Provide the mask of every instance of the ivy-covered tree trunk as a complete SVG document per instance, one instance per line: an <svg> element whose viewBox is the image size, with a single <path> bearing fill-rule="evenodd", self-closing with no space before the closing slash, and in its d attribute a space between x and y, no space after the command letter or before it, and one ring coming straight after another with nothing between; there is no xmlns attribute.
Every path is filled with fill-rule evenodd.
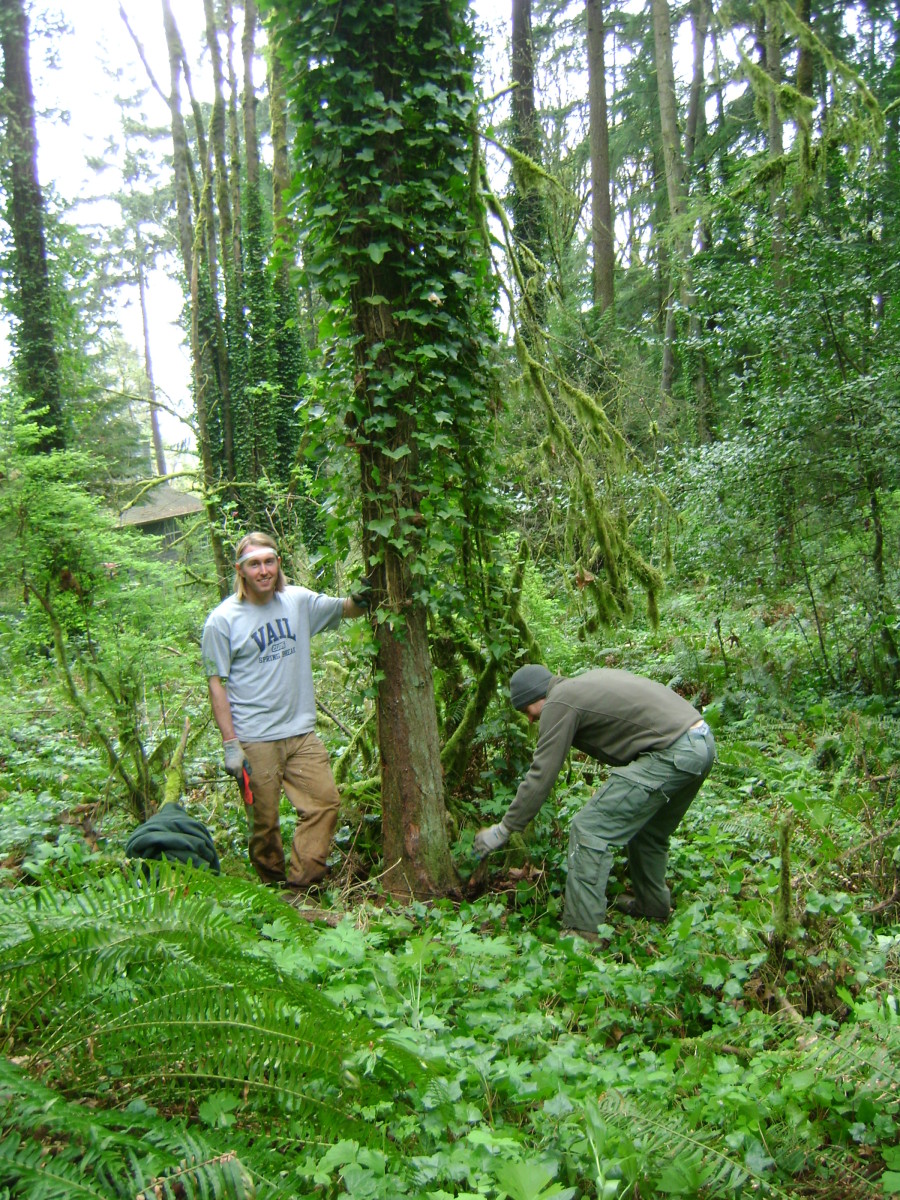
<svg viewBox="0 0 900 1200"><path fill-rule="evenodd" d="M22 0L0 0L0 43L3 55L3 113L5 117L7 218L12 233L14 294L12 307L16 318L15 345L15 365L19 387L42 434L36 448L45 452L64 446L61 376L53 325L51 288L46 253L44 203L38 177L34 103L30 73L27 20Z"/></svg>
<svg viewBox="0 0 900 1200"><path fill-rule="evenodd" d="M482 346L491 327L480 216L471 206L469 170L475 106L472 91L472 37L465 0L321 0L299 8L288 0L268 0L298 126L306 260L329 307L324 329L333 331L318 378L319 392L339 413L344 437L358 454L362 492L362 544L367 567L374 578L377 707L381 756L384 853L387 885L394 893L422 895L447 893L457 885L447 836L426 613L473 527L487 525L485 364Z"/></svg>

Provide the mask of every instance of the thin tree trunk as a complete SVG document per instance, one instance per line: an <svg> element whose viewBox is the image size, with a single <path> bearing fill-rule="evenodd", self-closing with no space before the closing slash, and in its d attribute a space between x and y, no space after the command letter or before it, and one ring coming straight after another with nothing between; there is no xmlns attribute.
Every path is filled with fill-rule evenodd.
<svg viewBox="0 0 900 1200"><path fill-rule="evenodd" d="M42 432L35 449L46 452L63 447L65 442L61 374L52 314L52 296L46 249L44 203L37 172L37 144L33 93L30 74L28 24L22 0L0 0L0 43L3 55L3 106L6 118L6 155L9 166L7 216L13 239L13 271L17 312L15 367L21 392L26 401L26 409Z"/></svg>
<svg viewBox="0 0 900 1200"><path fill-rule="evenodd" d="M666 185L671 219L676 222L685 214L685 170L679 129L673 63L671 26L668 0L652 0L652 8L660 122ZM685 241L682 233L680 241Z"/></svg>
<svg viewBox="0 0 900 1200"><path fill-rule="evenodd" d="M181 45L168 0L163 0L163 17L169 55L170 77L169 105L171 130L173 142L173 172L179 247L186 280L190 282L193 256L193 207L189 144L180 105L181 77Z"/></svg>
<svg viewBox="0 0 900 1200"><path fill-rule="evenodd" d="M242 40L242 52L244 68L244 82L243 105L246 168L249 187L255 189L259 188L259 157L256 115L257 99L252 74L255 34L258 17L255 0L245 0L245 19Z"/></svg>
<svg viewBox="0 0 900 1200"><path fill-rule="evenodd" d="M207 165L204 170L203 192L196 200L198 216L195 230L193 220L195 182L186 130L180 106L181 82L184 56L181 41L168 0L162 0L163 14L170 69L169 103L174 155L174 174L179 242L185 275L189 287L192 371L205 509L219 592L223 600L230 592L229 571L220 530L221 526L216 489L219 475L213 453L210 413L211 402L217 398L218 370L213 354L217 343L216 322L210 319L201 295L201 262L209 269L208 256L209 239L206 226L211 222L211 182ZM197 133L202 138L202 126Z"/></svg>
<svg viewBox="0 0 900 1200"><path fill-rule="evenodd" d="M592 200L593 302L603 311L612 306L614 301L614 250L609 139L605 68L603 0L587 0L588 91L589 105L589 137L591 161Z"/></svg>
<svg viewBox="0 0 900 1200"><path fill-rule="evenodd" d="M511 101L512 111L513 147L536 163L540 163L542 155L535 101L534 60L531 0L512 0L511 59L511 72L514 88ZM516 242L525 249L522 270L526 288L525 306L532 325L543 323L546 307L539 266L544 254L544 223L542 199L533 181L528 179L526 172L514 170L514 190L512 199L513 231Z"/></svg>
<svg viewBox="0 0 900 1200"><path fill-rule="evenodd" d="M214 97L209 128L210 145L212 150L215 185L215 200L218 216L225 298L226 327L235 325L234 315L240 311L240 302L237 294L232 250L234 241L230 183L226 157L226 104L224 92L224 75L219 37L212 0L204 0L207 45L210 51L213 73ZM219 340L225 351L225 361L220 362L220 377L228 382L222 386L222 420L223 454L228 478L235 478L234 425L231 398L231 369L232 349L229 336L240 336L240 321L237 329L224 329Z"/></svg>
<svg viewBox="0 0 900 1200"><path fill-rule="evenodd" d="M200 217L196 236L197 248L193 255L190 279L191 317L191 346L199 445L204 487L204 501L219 593L223 600L230 592L229 570L220 529L218 506L215 494L217 479L212 455L208 411L208 396L212 374L201 343L200 301L199 286L201 249L205 241Z"/></svg>
<svg viewBox="0 0 900 1200"><path fill-rule="evenodd" d="M767 99L769 156L770 160L777 161L783 157L783 126L777 96L781 83L781 25L779 17L779 0L766 0L765 9L766 28L765 39L766 70L770 80ZM785 205L781 175L772 177L770 185L770 205L773 219L772 258L773 272L777 288L783 287L782 267L783 251L783 229L785 218Z"/></svg>
<svg viewBox="0 0 900 1200"><path fill-rule="evenodd" d="M295 411L299 379L306 367L298 289L291 281L298 233L284 203L292 179L288 141L287 106L282 66L273 48L268 61L268 87L273 158L272 175L273 269L272 277L276 374L278 387L277 452L278 472L280 479L291 479L300 437L300 422ZM304 540L310 548L321 543L323 531L315 506L304 492L301 501L301 518Z"/></svg>
<svg viewBox="0 0 900 1200"><path fill-rule="evenodd" d="M693 67L685 135L685 160L689 165L694 160L701 110L704 97L704 61L710 13L709 0L692 0L691 11L693 38Z"/></svg>
<svg viewBox="0 0 900 1200"><path fill-rule="evenodd" d="M276 274L286 289L289 284L291 260L296 238L294 227L285 206L285 197L291 183L291 174L287 125L287 105L283 77L283 70L276 54L270 53L268 67L268 84L273 160L272 174L273 210Z"/></svg>
<svg viewBox="0 0 900 1200"><path fill-rule="evenodd" d="M682 152L674 77L672 35L668 0L652 0L652 8L661 134L670 218L673 229L672 280L680 292L681 303L688 314L692 341L697 348L691 351L691 375L695 398L695 421L698 437L705 441L709 435L710 412L712 405L704 356L698 344L700 331L695 312L692 272L692 233L687 218L687 158ZM695 26L694 68L685 148L693 156L703 87L703 61L708 14L704 0L699 0L693 11ZM664 366L661 388L662 396L670 396L674 367L675 314L671 301L667 313Z"/></svg>
<svg viewBox="0 0 900 1200"><path fill-rule="evenodd" d="M684 189L684 165L681 150L674 77L671 28L668 0L652 0L652 10L663 163L670 222L676 232L672 240L674 251L668 258L672 289L667 299L662 371L660 389L663 402L671 400L675 367L674 346L676 333L674 299L678 282L684 289L684 274L687 264L687 252L682 225L685 210Z"/></svg>
<svg viewBox="0 0 900 1200"><path fill-rule="evenodd" d="M146 287L142 248L140 241L140 230L136 231L138 284L143 336L145 373L147 381L152 441L157 476L165 476L167 471L156 400L156 392L150 347L149 326L146 297Z"/></svg>
<svg viewBox="0 0 900 1200"><path fill-rule="evenodd" d="M874 537L872 553L872 560L875 577L878 608L877 616L880 623L880 639L884 653L884 661L882 665L882 684L885 694L892 694L900 677L900 655L891 624L893 616L884 564L884 532L879 481L872 470L866 473L869 502Z"/></svg>
<svg viewBox="0 0 900 1200"><path fill-rule="evenodd" d="M796 87L800 95L811 100L813 96L814 68L814 56L811 48L801 38L798 51L796 74ZM802 121L798 125L798 137L800 141L800 158L803 168L803 174L808 175L811 170L811 143L810 132L806 122ZM810 24L812 8L811 0L797 0L797 17L806 27Z"/></svg>
<svg viewBox="0 0 900 1200"><path fill-rule="evenodd" d="M237 99L239 92L236 72L234 65L234 36L235 26L231 0L226 0L226 19L228 38L228 64L229 86L228 123L228 136L230 159L231 200L233 219L233 235L231 251L234 268L237 291L240 295L243 287L243 262L241 232L242 209L241 198L241 176L240 125L238 120Z"/></svg>
<svg viewBox="0 0 900 1200"><path fill-rule="evenodd" d="M693 68L685 135L685 160L689 169L693 168L704 98L704 61L710 13L709 0L692 0L691 13L693 36ZM694 361L693 375L696 397L696 424L698 440L702 442L709 440L713 421L713 401L707 373L706 358L701 347L702 332L698 315L692 298L690 313L690 330Z"/></svg>
<svg viewBox="0 0 900 1200"><path fill-rule="evenodd" d="M247 181L245 196L244 265L244 302L248 325L247 395L245 407L252 438L247 440L249 478L255 481L266 475L277 475L277 405L273 391L276 369L273 336L271 277L268 272L267 249L263 228L263 207L260 189L260 161L257 122L257 96L253 76L255 41L258 14L254 0L245 0L245 18L242 36L244 141Z"/></svg>

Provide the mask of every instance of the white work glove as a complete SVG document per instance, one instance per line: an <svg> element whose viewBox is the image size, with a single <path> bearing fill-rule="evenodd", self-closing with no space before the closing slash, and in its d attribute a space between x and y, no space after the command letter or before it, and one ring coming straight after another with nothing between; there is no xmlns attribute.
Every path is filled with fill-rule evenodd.
<svg viewBox="0 0 900 1200"><path fill-rule="evenodd" d="M246 762L241 743L237 737L224 741L224 761L225 771L241 783L242 775Z"/></svg>
<svg viewBox="0 0 900 1200"><path fill-rule="evenodd" d="M475 854L479 859L484 858L489 853L501 848L509 841L510 833L503 820L499 823L479 830L475 836L473 846Z"/></svg>

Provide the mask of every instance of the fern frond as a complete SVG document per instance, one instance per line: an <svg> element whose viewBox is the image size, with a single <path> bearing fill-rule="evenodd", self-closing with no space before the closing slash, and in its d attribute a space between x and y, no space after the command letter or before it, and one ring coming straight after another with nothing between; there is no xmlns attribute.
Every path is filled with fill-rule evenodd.
<svg viewBox="0 0 900 1200"><path fill-rule="evenodd" d="M875 1093L873 1098L890 1109L900 1110L900 1028L885 1022L868 1022L866 1026L846 1025L826 1035L820 1033L812 1044L804 1045L803 1054L803 1066L814 1067L824 1077L849 1081L857 1094L862 1088Z"/></svg>
<svg viewBox="0 0 900 1200"><path fill-rule="evenodd" d="M9 980L0 1025L8 1043L40 1067L44 1078L72 1096L90 1088L101 1094L115 1081L118 1104L135 1098L185 1111L224 1087L243 1097L240 1119L250 1125L282 1113L296 1135L350 1135L365 1145L373 1134L359 1113L368 1106L397 1101L411 1084L426 1083L434 1071L382 1029L342 1012L313 984L291 976L278 965L282 942L264 938L266 929L299 942L317 936L292 908L278 901L270 923L247 919L244 890L177 863L160 865L151 876L110 876L74 894L47 887L31 892L17 889L0 898L0 906L11 916L0 951L0 972ZM229 904L238 895L237 911Z"/></svg>
<svg viewBox="0 0 900 1200"><path fill-rule="evenodd" d="M782 1190L727 1144L723 1135L710 1131L699 1132L675 1109L652 1109L642 1100L640 1107L629 1097L610 1091L596 1103L596 1113L608 1124L613 1126L625 1143L634 1146L643 1162L651 1164L653 1173L658 1174L669 1166L676 1167L682 1172L692 1171L702 1183L703 1193L713 1195L741 1195L747 1187L756 1194L790 1200L790 1194ZM589 1108L585 1113L590 1129L591 1115Z"/></svg>
<svg viewBox="0 0 900 1200"><path fill-rule="evenodd" d="M112 1113L64 1100L50 1089L28 1077L11 1064L0 1059L0 1177L9 1191L3 1194L33 1200L135 1200L135 1196L160 1197L221 1197L225 1200L262 1200L276 1195L275 1191L257 1189L252 1176L232 1148L218 1147L160 1118L146 1106L123 1113Z"/></svg>

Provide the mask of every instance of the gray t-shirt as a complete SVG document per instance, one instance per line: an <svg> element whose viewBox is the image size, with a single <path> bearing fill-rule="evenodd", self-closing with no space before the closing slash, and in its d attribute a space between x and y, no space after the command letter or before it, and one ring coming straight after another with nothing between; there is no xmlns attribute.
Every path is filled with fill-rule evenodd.
<svg viewBox="0 0 900 1200"><path fill-rule="evenodd" d="M223 601L208 617L202 635L203 664L207 677L218 676L225 682L236 735L242 742L271 741L307 734L315 729L316 714L310 650L311 637L327 629L337 628L343 613L343 599L319 594L299 586L288 586L263 606L232 596Z"/></svg>

